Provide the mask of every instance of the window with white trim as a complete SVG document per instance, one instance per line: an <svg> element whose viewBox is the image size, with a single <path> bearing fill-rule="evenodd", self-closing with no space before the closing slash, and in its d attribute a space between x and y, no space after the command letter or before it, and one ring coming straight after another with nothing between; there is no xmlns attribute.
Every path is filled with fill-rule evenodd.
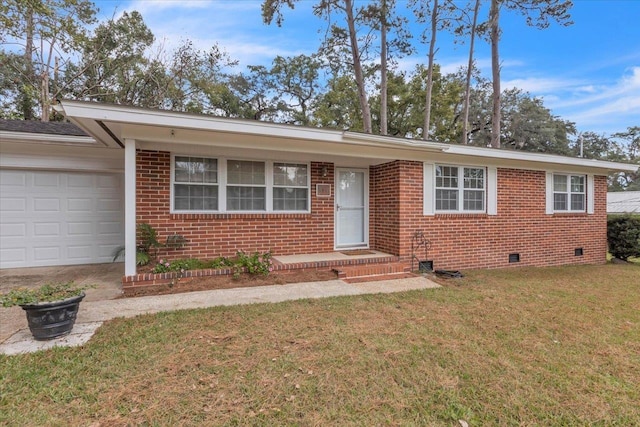
<svg viewBox="0 0 640 427"><path fill-rule="evenodd" d="M586 175L553 174L553 207L555 212L584 212L586 204Z"/></svg>
<svg viewBox="0 0 640 427"><path fill-rule="evenodd" d="M310 208L310 164L281 162L242 160L175 155L173 159L172 178L172 210L176 212L308 212Z"/></svg>
<svg viewBox="0 0 640 427"><path fill-rule="evenodd" d="M173 188L174 192L174 209L184 211L196 211L209 210L214 211L218 210L218 196L219 192L218 187L218 163L216 159L196 157L175 156L174 169L174 184Z"/></svg>
<svg viewBox="0 0 640 427"><path fill-rule="evenodd" d="M435 165L435 212L484 212L486 209L485 203L486 197L486 168L454 166Z"/></svg>
<svg viewBox="0 0 640 427"><path fill-rule="evenodd" d="M308 208L308 168L306 164L278 163L273 163L273 211L306 211Z"/></svg>

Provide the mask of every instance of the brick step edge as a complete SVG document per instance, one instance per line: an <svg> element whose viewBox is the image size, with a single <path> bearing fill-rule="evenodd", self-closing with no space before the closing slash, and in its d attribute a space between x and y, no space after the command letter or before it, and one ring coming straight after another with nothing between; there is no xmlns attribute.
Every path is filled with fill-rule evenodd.
<svg viewBox="0 0 640 427"><path fill-rule="evenodd" d="M411 272L411 268L405 264L399 263L390 263L388 264L384 264L368 265L334 268L337 274L339 279L350 279L364 277L373 277L385 275L404 274Z"/></svg>
<svg viewBox="0 0 640 427"><path fill-rule="evenodd" d="M159 273L142 273L131 276L123 276L122 283L123 290L131 287L161 285L171 283L177 280L183 280L187 281L193 278L226 275L232 275L235 270L229 268L217 269L189 270L182 273L175 272ZM398 257L393 256L380 257L367 259L357 259L309 262L286 264L275 262L272 265L274 272L282 271L287 272L299 270L335 270L349 268L361 268L376 265L387 265L397 262Z"/></svg>

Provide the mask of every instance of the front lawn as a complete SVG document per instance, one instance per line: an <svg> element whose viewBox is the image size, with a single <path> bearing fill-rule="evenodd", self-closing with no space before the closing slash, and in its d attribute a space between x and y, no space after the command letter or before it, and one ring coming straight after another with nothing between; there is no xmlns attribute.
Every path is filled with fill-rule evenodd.
<svg viewBox="0 0 640 427"><path fill-rule="evenodd" d="M468 277L447 282L444 288L387 295L361 296L173 312L105 323L88 345L19 356L0 356L0 425L81 425L104 426L135 425L458 425L458 419L473 425L640 425L640 265L605 265L536 269L532 268L466 272Z"/></svg>

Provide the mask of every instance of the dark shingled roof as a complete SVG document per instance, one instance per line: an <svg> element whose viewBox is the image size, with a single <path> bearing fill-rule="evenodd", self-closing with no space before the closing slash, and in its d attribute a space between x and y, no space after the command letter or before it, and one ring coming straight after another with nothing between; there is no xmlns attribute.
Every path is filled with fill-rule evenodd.
<svg viewBox="0 0 640 427"><path fill-rule="evenodd" d="M55 135L78 136L88 136L85 132L72 123L62 122L46 122L36 121L14 120L0 119L0 131L4 131L30 133Z"/></svg>

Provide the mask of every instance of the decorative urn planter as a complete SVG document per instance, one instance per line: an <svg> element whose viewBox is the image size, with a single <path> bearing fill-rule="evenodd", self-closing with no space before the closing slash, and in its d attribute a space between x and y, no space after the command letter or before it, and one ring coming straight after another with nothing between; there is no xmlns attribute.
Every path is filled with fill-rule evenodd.
<svg viewBox="0 0 640 427"><path fill-rule="evenodd" d="M33 336L37 340L48 340L58 338L69 334L75 323L80 303L85 296L84 291L81 295L54 302L45 302L37 304L25 304L20 306L26 313L29 328Z"/></svg>
<svg viewBox="0 0 640 427"><path fill-rule="evenodd" d="M64 336L70 333L75 323L80 303L85 296L84 290L95 287L91 285L77 285L71 281L69 282L58 282L48 283L36 288L16 288L5 294L0 295L0 306L6 307L19 306L26 312L29 329L36 340L49 340Z"/></svg>

